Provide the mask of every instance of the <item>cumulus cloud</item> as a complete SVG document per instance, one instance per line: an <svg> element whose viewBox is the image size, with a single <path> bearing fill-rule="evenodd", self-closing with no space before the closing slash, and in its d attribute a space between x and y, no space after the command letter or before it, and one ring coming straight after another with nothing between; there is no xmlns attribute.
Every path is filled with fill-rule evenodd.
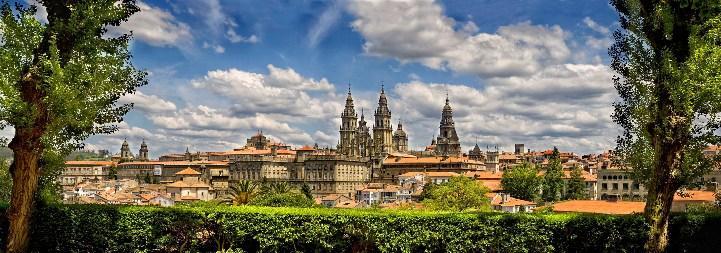
<svg viewBox="0 0 721 253"><path fill-rule="evenodd" d="M133 103L135 108L147 112L157 112L176 111L176 105L172 102L163 99L155 95L147 95L137 90L135 93L125 95L118 100L119 103L124 104Z"/></svg>
<svg viewBox="0 0 721 253"><path fill-rule="evenodd" d="M558 26L540 26L525 22L499 27L496 33L477 33L478 29L474 23L468 22L456 30L456 20L444 15L442 7L433 0L403 1L381 0L379 1L353 1L349 6L350 11L358 18L352 22L352 27L365 38L364 51L370 55L393 58L403 62L417 62L434 69L449 69L457 72L474 74L479 76L490 77L521 75L529 75L549 64L561 63L571 55L565 41L567 33Z"/></svg>
<svg viewBox="0 0 721 253"><path fill-rule="evenodd" d="M119 26L108 28L110 36L128 33L132 32L134 38L145 42L154 46L164 46L187 47L187 45L192 44L192 34L188 25L179 21L169 12L158 7L152 6L138 0L137 4L141 11L130 17L128 21L123 23Z"/></svg>
<svg viewBox="0 0 721 253"><path fill-rule="evenodd" d="M396 110L401 111L404 121L414 122L403 126L420 136L410 136L411 142L416 147L427 145L430 137L436 134L446 90L448 92L454 112L454 119L465 148L470 148L477 137L480 144L497 145L509 148L514 142L525 143L532 148L546 148L552 145L580 152L597 152L611 147L615 132L609 116L611 112L611 103L615 98L615 92L610 84L612 75L609 69L602 65L566 64L545 69L528 77L513 77L489 79L487 87L479 88L458 84L426 83L417 80L398 84L394 87Z"/></svg>
<svg viewBox="0 0 721 253"><path fill-rule="evenodd" d="M331 103L311 96L308 91L321 91L330 92L335 88L324 78L318 80L303 77L291 68L279 68L268 64L268 74L253 73L236 69L219 70L209 71L205 77L191 81L194 88L206 89L218 95L226 97L238 102L233 107L233 111L238 114L273 113L294 116L303 116L316 118L333 116L342 105L338 103ZM335 96L331 93L331 97Z"/></svg>

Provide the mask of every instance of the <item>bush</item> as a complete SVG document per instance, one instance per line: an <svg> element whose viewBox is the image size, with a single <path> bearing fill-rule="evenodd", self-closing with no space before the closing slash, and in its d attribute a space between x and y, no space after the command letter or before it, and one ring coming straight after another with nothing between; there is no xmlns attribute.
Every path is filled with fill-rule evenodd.
<svg viewBox="0 0 721 253"><path fill-rule="evenodd" d="M314 200L307 198L304 194L292 192L287 192L285 193L268 193L257 196L250 201L249 205L263 206L276 207L311 207L315 204Z"/></svg>
<svg viewBox="0 0 721 253"><path fill-rule="evenodd" d="M636 215L621 216L572 214L543 214L459 213L419 211L394 211L359 209L345 210L322 208L277 208L252 206L200 208L170 208L90 205L53 205L39 208L34 216L31 247L34 252L211 252L232 249L236 252L508 252L641 252L646 229L643 217ZM716 238L721 231L721 214L687 214L673 216L670 232L671 252L716 252L721 244ZM4 225L0 230L0 238L6 238ZM0 205L0 212L7 207Z"/></svg>

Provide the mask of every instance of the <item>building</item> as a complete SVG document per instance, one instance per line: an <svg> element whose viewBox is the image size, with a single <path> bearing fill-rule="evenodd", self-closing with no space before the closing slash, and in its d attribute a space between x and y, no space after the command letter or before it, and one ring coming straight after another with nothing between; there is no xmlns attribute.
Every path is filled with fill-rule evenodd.
<svg viewBox="0 0 721 253"><path fill-rule="evenodd" d="M408 137L404 130L403 129L402 123L399 121L397 129L394 133L393 136L393 146L395 151L401 153L409 152L408 151Z"/></svg>
<svg viewBox="0 0 721 253"><path fill-rule="evenodd" d="M351 93L350 86L348 92L344 110L341 115L340 138L338 150L338 153L343 154L349 156L360 156L360 144L357 142L359 141L357 137L358 133L358 128L357 115L355 110Z"/></svg>
<svg viewBox="0 0 721 253"><path fill-rule="evenodd" d="M519 155L524 155L525 153L525 145L523 144L515 144L514 147L514 154Z"/></svg>
<svg viewBox="0 0 721 253"><path fill-rule="evenodd" d="M686 212L690 206L694 205L713 204L717 202L716 198L717 192L713 191L684 191L676 194L674 197L671 209L672 212Z"/></svg>
<svg viewBox="0 0 721 253"><path fill-rule="evenodd" d="M391 183L397 182L400 175L410 172L451 172L459 174L463 174L469 171L480 171L485 170L485 165L481 162L461 156L440 156L420 157L409 155L392 155L384 159L382 168L374 174L374 182Z"/></svg>
<svg viewBox="0 0 721 253"><path fill-rule="evenodd" d="M448 97L446 97L445 105L444 105L439 129L440 133L437 138L435 150L437 155L448 156L461 156L461 148L459 138L456 131L454 122L452 116L452 109L449 103Z"/></svg>
<svg viewBox="0 0 721 253"><path fill-rule="evenodd" d="M489 193L485 195L490 199L490 204L493 210L510 213L528 213L533 212L537 205L532 202L511 197L509 193Z"/></svg>
<svg viewBox="0 0 721 253"><path fill-rule="evenodd" d="M86 181L95 180L104 180L109 179L111 171L116 167L116 163L112 161L65 161L65 167L57 178L60 185L64 187L73 187L78 184Z"/></svg>
<svg viewBox="0 0 721 253"><path fill-rule="evenodd" d="M370 168L368 159L360 157L350 157L323 150L296 150L297 154L286 156L274 155L270 153L264 153L256 155L240 156L234 156L230 163L230 181L235 182L243 180L265 181L286 181L296 185L309 184L313 194L319 195L342 194L350 196L355 193L355 188L360 187L370 181Z"/></svg>
<svg viewBox="0 0 721 253"><path fill-rule="evenodd" d="M390 153L394 152L392 140L393 129L391 123L391 112L388 107L388 102L382 85L377 108L374 115L375 117L375 123L373 128L374 156L381 158Z"/></svg>
<svg viewBox="0 0 721 253"><path fill-rule="evenodd" d="M634 182L629 173L629 172L623 169L613 167L615 168L603 169L598 170L597 177L597 189L596 193L597 199L604 200L619 200L623 201L634 200L646 200L647 191L644 186L638 183Z"/></svg>
<svg viewBox="0 0 721 253"><path fill-rule="evenodd" d="M215 197L212 187L206 183L200 180L201 173L190 168L175 173L176 177L176 181L167 185L166 184L167 193L170 194L170 198L176 201L194 201L201 200L205 201L214 199Z"/></svg>
<svg viewBox="0 0 721 253"><path fill-rule="evenodd" d="M141 148L139 150L138 156L137 160L142 161L147 161L149 160L148 155L149 149L148 151L147 143L146 145L144 138L141 144Z"/></svg>

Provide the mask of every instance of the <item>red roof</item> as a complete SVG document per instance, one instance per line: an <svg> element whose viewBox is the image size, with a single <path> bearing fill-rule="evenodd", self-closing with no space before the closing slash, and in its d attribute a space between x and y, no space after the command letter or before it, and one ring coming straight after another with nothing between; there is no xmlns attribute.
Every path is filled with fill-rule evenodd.
<svg viewBox="0 0 721 253"><path fill-rule="evenodd" d="M612 201L598 200L571 200L557 203L552 205L555 212L571 212L590 213L613 214L621 214L642 213L644 212L645 202Z"/></svg>
<svg viewBox="0 0 721 253"><path fill-rule="evenodd" d="M179 172L175 173L175 175L202 175L202 173L196 171L190 168L187 168Z"/></svg>

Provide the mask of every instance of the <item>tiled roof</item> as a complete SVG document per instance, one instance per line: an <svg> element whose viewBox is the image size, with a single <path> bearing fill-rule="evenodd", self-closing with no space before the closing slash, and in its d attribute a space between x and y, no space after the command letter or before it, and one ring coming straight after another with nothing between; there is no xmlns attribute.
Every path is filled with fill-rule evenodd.
<svg viewBox="0 0 721 253"><path fill-rule="evenodd" d="M494 179L499 180L503 177L503 172L485 171L469 171L464 173L464 175L469 177L473 177L477 179Z"/></svg>
<svg viewBox="0 0 721 253"><path fill-rule="evenodd" d="M111 166L115 165L115 162L111 161L67 161L66 160L65 165L84 166Z"/></svg>
<svg viewBox="0 0 721 253"><path fill-rule="evenodd" d="M491 205L510 206L522 206L535 205L536 203L529 201L519 199L508 196L507 202L503 202L502 194L496 193L488 193L485 195L491 199Z"/></svg>
<svg viewBox="0 0 721 253"><path fill-rule="evenodd" d="M406 178L414 177L418 175L424 175L427 177L451 177L460 176L460 174L453 172L447 172L432 171L428 172L407 172L398 176L399 178L402 177L408 177Z"/></svg>
<svg viewBox="0 0 721 253"><path fill-rule="evenodd" d="M463 157L451 157L434 156L430 157L392 157L386 158L383 162L384 165L405 165L428 164L432 165L435 164L445 164L458 163L479 164L483 164L483 163Z"/></svg>
<svg viewBox="0 0 721 253"><path fill-rule="evenodd" d="M203 182L197 181L199 182L189 182L181 181L177 181L165 186L168 188L211 188L209 185Z"/></svg>
<svg viewBox="0 0 721 253"><path fill-rule="evenodd" d="M493 191L498 191L502 190L501 180L479 180L482 184L490 190Z"/></svg>
<svg viewBox="0 0 721 253"><path fill-rule="evenodd" d="M186 169L180 171L174 174L177 175L202 175L202 173L196 171L190 168L186 168Z"/></svg>
<svg viewBox="0 0 721 253"><path fill-rule="evenodd" d="M687 196L682 196L678 194L674 194L674 201L683 201L710 202L714 202L716 199L715 193L711 191L685 191L685 193L689 195Z"/></svg>
<svg viewBox="0 0 721 253"><path fill-rule="evenodd" d="M242 150L238 150L228 151L223 154L228 155L270 155L273 151L269 149L255 150L257 149L240 149ZM295 155L297 151L283 149L280 149L276 150L277 155L278 154L285 155Z"/></svg>
<svg viewBox="0 0 721 253"><path fill-rule="evenodd" d="M557 203L552 205L555 212L572 212L591 213L614 214L620 214L643 213L645 205L645 202L612 201L596 200L571 200Z"/></svg>

